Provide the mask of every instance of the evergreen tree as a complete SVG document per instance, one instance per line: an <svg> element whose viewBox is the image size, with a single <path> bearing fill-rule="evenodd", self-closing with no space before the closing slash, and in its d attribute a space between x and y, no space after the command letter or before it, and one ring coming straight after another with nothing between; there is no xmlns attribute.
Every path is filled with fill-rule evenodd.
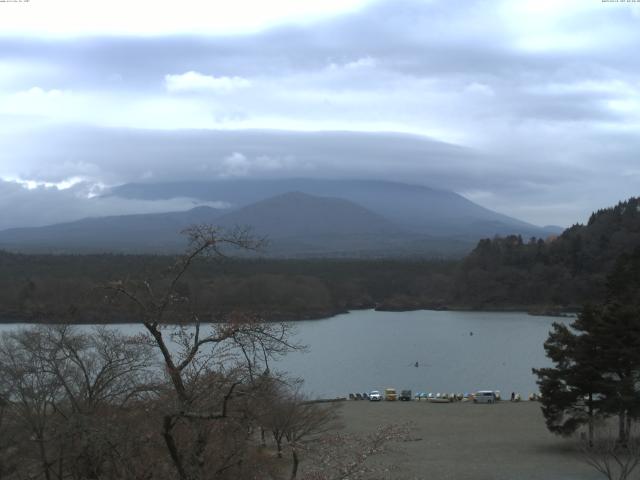
<svg viewBox="0 0 640 480"><path fill-rule="evenodd" d="M542 410L549 430L560 435L570 435L583 425L589 425L589 441L593 441L593 431L596 418L606 415L603 406L601 393L604 388L602 381L600 359L597 353L598 346L588 334L575 333L588 331L597 320L598 316L595 307L586 307L570 328L563 324L555 323L545 344L546 355L554 362L555 367L549 368L534 369L534 373L538 376L538 383L542 396Z"/></svg>
<svg viewBox="0 0 640 480"><path fill-rule="evenodd" d="M619 443L627 443L631 421L640 417L640 302L637 295L640 290L640 248L632 254L620 256L608 281L607 301L599 307L587 306L570 326L555 324L545 344L546 353L556 366L550 368L534 369L542 394L543 412L549 431L563 435L569 435L585 424L589 424L590 442L593 437L593 422L596 417L617 416L619 423Z"/></svg>
<svg viewBox="0 0 640 480"><path fill-rule="evenodd" d="M599 314L599 318L590 334L593 339L597 339L599 360L602 368L601 372L603 385L603 408L610 414L618 416L619 424L619 441L623 444L627 443L631 420L640 418L640 317L637 309L631 305L613 302L606 305Z"/></svg>

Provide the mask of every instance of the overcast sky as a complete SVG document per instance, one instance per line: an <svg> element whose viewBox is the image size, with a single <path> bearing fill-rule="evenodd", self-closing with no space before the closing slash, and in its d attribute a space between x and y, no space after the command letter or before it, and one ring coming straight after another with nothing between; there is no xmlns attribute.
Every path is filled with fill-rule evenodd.
<svg viewBox="0 0 640 480"><path fill-rule="evenodd" d="M640 192L640 4L596 0L448 1L409 0L147 1L34 0L0 3L0 227L49 223L91 215L189 208L194 200L186 198L157 202L97 198L107 187L128 182L237 177L279 177L384 178L451 189L482 205L533 223L566 225L586 221L590 212Z"/></svg>

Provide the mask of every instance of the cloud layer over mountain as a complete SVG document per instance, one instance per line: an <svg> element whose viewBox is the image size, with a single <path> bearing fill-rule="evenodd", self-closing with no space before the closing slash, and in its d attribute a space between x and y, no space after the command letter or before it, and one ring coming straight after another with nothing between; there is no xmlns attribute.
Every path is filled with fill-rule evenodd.
<svg viewBox="0 0 640 480"><path fill-rule="evenodd" d="M145 36L118 35L59 37L5 34L0 41L0 204L6 226L42 216L58 222L65 215L128 212L167 207L92 199L106 186L132 181L257 176L359 177L392 179L452 189L488 207L538 224L551 223L566 224L585 219L591 210L637 193L640 134L640 57L635 53L640 39L638 6L594 1L473 1L461 3L440 1L396 0L371 2L360 9L312 21L286 23L246 33L181 34Z"/></svg>

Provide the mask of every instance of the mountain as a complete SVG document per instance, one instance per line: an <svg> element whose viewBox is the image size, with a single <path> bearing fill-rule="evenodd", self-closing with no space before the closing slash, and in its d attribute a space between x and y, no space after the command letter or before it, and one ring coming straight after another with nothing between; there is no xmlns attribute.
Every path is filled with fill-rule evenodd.
<svg viewBox="0 0 640 480"><path fill-rule="evenodd" d="M48 226L5 230L0 232L0 248L32 252L132 252L165 253L183 251L187 240L178 233L189 225L200 223L212 223L224 228L250 227L255 237L266 237L269 242L264 254L268 256L289 257L329 256L334 257L381 257L414 255L431 256L459 256L470 250L474 244L464 241L430 236L408 230L384 217L350 201L337 198L315 196L297 192L288 192L227 212L206 207L200 207L184 212L147 215L132 215L85 219L73 222Z"/></svg>
<svg viewBox="0 0 640 480"><path fill-rule="evenodd" d="M218 218L216 223L223 226L245 225L250 226L258 235L266 235L272 239L315 236L321 235L330 236L402 234L401 228L382 216L352 202L338 198L320 197L297 192L289 192L238 209Z"/></svg>
<svg viewBox="0 0 640 480"><path fill-rule="evenodd" d="M92 218L40 227L19 228L0 231L0 248L30 252L130 252L134 253L149 252L159 253L179 251L185 247L185 239L178 233L193 224L212 223L220 216L220 210L202 206L183 212L174 212L154 214L143 214Z"/></svg>
<svg viewBox="0 0 640 480"><path fill-rule="evenodd" d="M308 256L354 256L377 257L400 256L460 256L470 251L479 239L499 235L519 234L525 237L545 238L556 231L535 226L482 207L453 192L393 182L361 180L281 179L262 180L251 179L228 179L209 182L183 182L156 184L128 184L112 189L111 196L152 200L185 196L204 201L222 201L232 205L230 209L218 210L207 207L200 207L184 212L92 218L44 227L11 229L0 232L0 248L35 252L144 252L161 253L181 251L186 240L177 233L190 225L198 223L212 223L225 227L250 226L257 236L266 236L271 240L267 255L293 257Z"/></svg>
<svg viewBox="0 0 640 480"><path fill-rule="evenodd" d="M414 232L351 201L330 197L320 197L299 192L288 192L238 209L218 218L216 224L225 227L250 226L257 236L267 236L269 243L266 253L271 256L290 257L309 257L316 256L347 257L432 256L459 256L469 251L473 244L462 240L444 239Z"/></svg>
<svg viewBox="0 0 640 480"><path fill-rule="evenodd" d="M377 180L298 179L223 179L212 181L200 182L138 183L126 184L112 189L109 195L133 199L157 200L178 197L188 197L204 201L224 201L240 207L291 191L296 191L312 195L345 199L360 205L415 233L444 237L455 237L465 241L476 241L481 238L512 234L541 237L560 233L563 229L539 227L493 211L476 204L456 193L424 186Z"/></svg>

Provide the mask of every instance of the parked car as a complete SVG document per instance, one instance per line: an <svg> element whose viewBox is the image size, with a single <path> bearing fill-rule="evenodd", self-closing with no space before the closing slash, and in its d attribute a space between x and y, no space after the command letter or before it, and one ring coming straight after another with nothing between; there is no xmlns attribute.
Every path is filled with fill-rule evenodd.
<svg viewBox="0 0 640 480"><path fill-rule="evenodd" d="M375 390L374 390L369 393L369 400L372 401L381 401L382 399L382 395L379 391Z"/></svg>
<svg viewBox="0 0 640 480"><path fill-rule="evenodd" d="M384 393L385 399L385 400L389 401L393 401L397 400L397 394L395 389L393 388L386 388Z"/></svg>
<svg viewBox="0 0 640 480"><path fill-rule="evenodd" d="M495 403L497 399L494 391L484 390L486 391L480 391L476 392L473 396L473 403L487 403L491 404Z"/></svg>
<svg viewBox="0 0 640 480"><path fill-rule="evenodd" d="M399 398L400 401L411 401L412 397L412 391L406 389L401 391Z"/></svg>

